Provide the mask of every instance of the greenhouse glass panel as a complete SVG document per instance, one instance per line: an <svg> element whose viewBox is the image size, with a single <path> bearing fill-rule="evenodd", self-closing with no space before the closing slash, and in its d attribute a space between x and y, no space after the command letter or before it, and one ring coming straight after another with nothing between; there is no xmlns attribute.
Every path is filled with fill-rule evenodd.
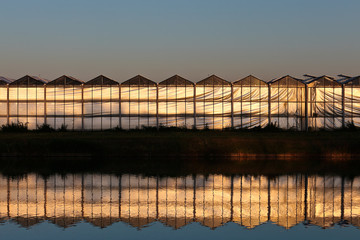
<svg viewBox="0 0 360 240"><path fill-rule="evenodd" d="M70 130L81 130L81 128L77 128L79 124L75 124L75 117L79 118L81 116L82 112L83 90L82 86L83 82L75 78L68 76L64 75L50 82L46 86L46 122L51 126L56 129L63 127L65 127Z"/></svg>
<svg viewBox="0 0 360 240"><path fill-rule="evenodd" d="M360 127L360 76L350 78L345 81L343 86L344 88L344 121L345 125L348 124L354 124L355 126Z"/></svg>
<svg viewBox="0 0 360 240"><path fill-rule="evenodd" d="M138 75L128 80L121 84L121 126L119 127L126 129L140 129L144 127L155 127L157 123L157 84L154 82L142 76Z"/></svg>
<svg viewBox="0 0 360 240"><path fill-rule="evenodd" d="M326 76L322 76L310 80L307 84L308 86L308 95L309 127L316 130L321 129L332 129L341 128L342 124L342 88L340 83L336 82L333 78Z"/></svg>
<svg viewBox="0 0 360 240"><path fill-rule="evenodd" d="M100 76L84 84L84 115L86 119L84 124L86 129L88 128L88 122L91 123L89 130L97 130L108 129L113 128L119 125L119 84L112 80L103 76ZM95 119L87 119L89 118L97 118ZM116 121L114 124L114 119Z"/></svg>
<svg viewBox="0 0 360 240"><path fill-rule="evenodd" d="M29 129L35 129L44 123L44 84L48 81L36 77L26 76L9 83L9 123L16 122L27 124Z"/></svg>
<svg viewBox="0 0 360 240"><path fill-rule="evenodd" d="M159 121L160 126L171 127L179 127L192 128L191 123L193 123L194 114L193 110L194 102L194 84L188 80L185 79L177 75L175 75L159 83L158 95L159 95L158 103L158 107ZM189 107L186 106L193 106Z"/></svg>
<svg viewBox="0 0 360 240"><path fill-rule="evenodd" d="M251 75L244 78L233 83L233 108L234 124L234 128L246 128L263 127L268 124L268 103L269 99L268 94L268 87L267 83Z"/></svg>
<svg viewBox="0 0 360 240"><path fill-rule="evenodd" d="M207 128L212 129L220 129L227 128L231 127L231 89L232 91L231 83L214 75L200 81L196 85L196 94L195 98L196 102L196 128L201 129Z"/></svg>
<svg viewBox="0 0 360 240"><path fill-rule="evenodd" d="M290 76L286 76L272 81L270 86L271 92L271 122L277 126L283 129L289 129L301 131L306 129L306 125L305 106L306 99L305 98L305 84L299 79Z"/></svg>

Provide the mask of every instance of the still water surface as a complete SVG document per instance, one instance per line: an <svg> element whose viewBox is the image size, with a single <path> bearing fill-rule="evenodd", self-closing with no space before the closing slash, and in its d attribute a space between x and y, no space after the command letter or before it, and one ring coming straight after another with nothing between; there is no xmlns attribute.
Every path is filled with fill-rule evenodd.
<svg viewBox="0 0 360 240"><path fill-rule="evenodd" d="M165 176L149 176L126 174L119 175L111 174L81 174L52 175L44 177L37 174L27 174L15 177L0 175L0 233L2 239L17 239L21 238L42 239L63 239L138 239L145 238L168 239L209 239L228 238L305 239L336 239L343 238L354 239L360 237L360 177L346 177L331 175L286 175L269 177L265 176L239 175L193 175L177 177Z"/></svg>

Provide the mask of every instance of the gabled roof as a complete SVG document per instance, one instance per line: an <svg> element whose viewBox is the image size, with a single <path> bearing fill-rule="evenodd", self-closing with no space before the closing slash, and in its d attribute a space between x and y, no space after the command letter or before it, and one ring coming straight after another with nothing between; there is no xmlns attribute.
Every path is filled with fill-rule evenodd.
<svg viewBox="0 0 360 240"><path fill-rule="evenodd" d="M242 79L238 80L233 83L233 85L239 86L267 86L267 83L265 81L258 78L254 76L250 75Z"/></svg>
<svg viewBox="0 0 360 240"><path fill-rule="evenodd" d="M10 83L10 85L14 85L18 86L23 85L21 86L36 85L43 85L49 82L45 79L39 77L26 75L26 76L23 77Z"/></svg>
<svg viewBox="0 0 360 240"><path fill-rule="evenodd" d="M0 76L0 85L4 85L9 84L13 81L15 80L6 77Z"/></svg>
<svg viewBox="0 0 360 240"><path fill-rule="evenodd" d="M231 85L231 83L215 75L212 75L208 77L198 82L197 81L197 85L212 86L222 86Z"/></svg>
<svg viewBox="0 0 360 240"><path fill-rule="evenodd" d="M82 81L70 76L69 76L64 75L54 80L50 81L47 85L80 85L84 82Z"/></svg>
<svg viewBox="0 0 360 240"><path fill-rule="evenodd" d="M138 75L120 84L123 86L156 86L157 84L155 82L148 79L140 75Z"/></svg>
<svg viewBox="0 0 360 240"><path fill-rule="evenodd" d="M342 84L343 84L349 80L349 79L353 77L347 76L341 74L337 76L341 77L340 78L336 80L338 82Z"/></svg>
<svg viewBox="0 0 360 240"><path fill-rule="evenodd" d="M355 76L357 77L352 77L342 80L344 81L338 81L341 83L347 85L360 85L360 76Z"/></svg>
<svg viewBox="0 0 360 240"><path fill-rule="evenodd" d="M119 85L119 83L105 76L101 75L85 83L85 85Z"/></svg>
<svg viewBox="0 0 360 240"><path fill-rule="evenodd" d="M34 218L22 217L18 216L19 217L13 218L13 219L16 223L25 228L28 228L35 225L39 223L44 220L41 218Z"/></svg>
<svg viewBox="0 0 360 240"><path fill-rule="evenodd" d="M156 219L154 218L148 217L150 218L138 217L123 217L125 218L121 218L121 222L127 223L129 225L135 228L141 229L142 228L151 223L156 222Z"/></svg>
<svg viewBox="0 0 360 240"><path fill-rule="evenodd" d="M289 75L286 75L286 76L276 79L275 79L270 82L272 86L281 85L286 86L301 87L305 87L306 84L305 84L303 80L293 77Z"/></svg>
<svg viewBox="0 0 360 240"><path fill-rule="evenodd" d="M68 228L75 225L77 223L81 221L82 219L78 217L71 217L61 216L59 217L51 217L47 218L48 221L60 227L64 228Z"/></svg>
<svg viewBox="0 0 360 240"><path fill-rule="evenodd" d="M118 219L114 218L106 217L97 217L93 218L86 218L85 220L89 223L96 227L104 228L108 227L117 222L118 222Z"/></svg>
<svg viewBox="0 0 360 240"><path fill-rule="evenodd" d="M179 86L194 85L194 83L178 75L175 75L159 83L159 85L172 86Z"/></svg>
<svg viewBox="0 0 360 240"><path fill-rule="evenodd" d="M164 217L166 218L159 219L159 223L160 222L165 226L173 228L175 230L177 230L189 224L191 222L189 221L185 221L185 219L183 218L179 218L181 219L174 217Z"/></svg>
<svg viewBox="0 0 360 240"><path fill-rule="evenodd" d="M330 86L337 87L342 85L338 82L332 77L325 75L322 76L318 77L311 77L311 78L306 80L305 83L311 87L316 86Z"/></svg>

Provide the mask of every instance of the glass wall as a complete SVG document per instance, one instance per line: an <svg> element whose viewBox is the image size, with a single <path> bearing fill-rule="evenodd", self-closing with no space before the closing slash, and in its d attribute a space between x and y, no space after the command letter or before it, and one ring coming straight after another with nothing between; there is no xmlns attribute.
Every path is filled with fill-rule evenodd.
<svg viewBox="0 0 360 240"><path fill-rule="evenodd" d="M70 130L81 129L82 127L82 82L74 78L66 76L63 76L50 82L46 86L46 123L52 127L56 129L67 126L65 127Z"/></svg>
<svg viewBox="0 0 360 240"><path fill-rule="evenodd" d="M17 123L20 122L24 124L28 124L28 129L35 129L44 123L44 85L46 81L39 78L29 76L25 76L9 84L9 122Z"/></svg>
<svg viewBox="0 0 360 240"><path fill-rule="evenodd" d="M222 129L231 127L231 89L232 91L231 83L214 75L213 75L197 83L195 88L196 92L196 128L201 129L207 128L212 129Z"/></svg>
<svg viewBox="0 0 360 240"><path fill-rule="evenodd" d="M340 83L336 82L333 78L325 76L315 78L308 82L308 95L309 127L316 130L321 129L333 129L342 127L342 88Z"/></svg>
<svg viewBox="0 0 360 240"><path fill-rule="evenodd" d="M181 77L176 75L164 81L159 83L158 103L158 107L159 121L160 126L175 127L179 127L192 128L194 125L194 83Z"/></svg>
<svg viewBox="0 0 360 240"><path fill-rule="evenodd" d="M157 84L154 82L141 76L137 76L129 80L128 80L121 84L121 128L126 129L140 129L144 127L157 127L157 102Z"/></svg>
<svg viewBox="0 0 360 240"><path fill-rule="evenodd" d="M8 81L4 79L3 81L1 76L0 78L0 126L5 125L7 124L8 118L8 101L7 97L8 93Z"/></svg>
<svg viewBox="0 0 360 240"><path fill-rule="evenodd" d="M84 84L84 130L98 130L109 129L114 128L119 126L119 83L108 78L103 76L100 76Z"/></svg>
<svg viewBox="0 0 360 240"><path fill-rule="evenodd" d="M345 124L352 123L356 126L360 128L360 77L349 78L343 85L344 89L344 118Z"/></svg>
<svg viewBox="0 0 360 240"><path fill-rule="evenodd" d="M265 82L253 76L249 76L244 78L233 83L233 103L234 125L235 128L246 128L263 127L268 124L268 109L269 105L268 86Z"/></svg>
<svg viewBox="0 0 360 240"><path fill-rule="evenodd" d="M290 76L286 76L271 82L271 122L277 126L283 129L306 130L305 102L305 84L299 79L294 78Z"/></svg>

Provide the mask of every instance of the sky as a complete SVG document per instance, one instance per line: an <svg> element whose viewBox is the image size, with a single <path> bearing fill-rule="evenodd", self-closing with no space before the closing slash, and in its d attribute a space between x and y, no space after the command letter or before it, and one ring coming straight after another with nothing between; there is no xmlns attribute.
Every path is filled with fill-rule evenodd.
<svg viewBox="0 0 360 240"><path fill-rule="evenodd" d="M360 75L360 33L359 0L174 0L1 0L0 9L0 75L16 79L28 74L42 77L51 80L65 74L87 81L101 74L121 82L139 74L158 82L176 74L196 82L214 73L230 82L252 74L267 81L289 74L299 78L304 74L337 76L337 74Z"/></svg>

